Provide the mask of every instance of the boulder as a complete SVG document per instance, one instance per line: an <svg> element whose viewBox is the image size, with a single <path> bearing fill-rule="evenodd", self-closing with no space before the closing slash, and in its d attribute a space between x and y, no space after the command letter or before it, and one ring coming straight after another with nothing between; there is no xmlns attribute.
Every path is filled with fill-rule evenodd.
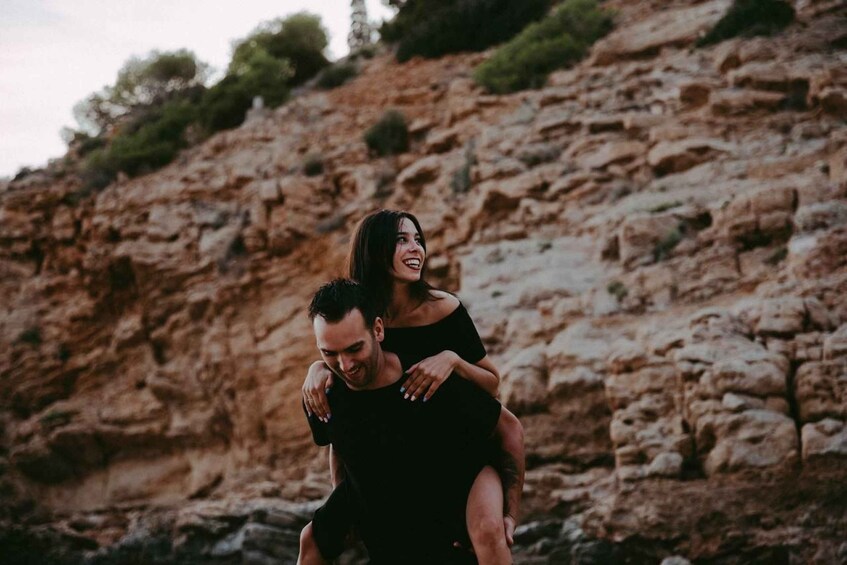
<svg viewBox="0 0 847 565"><path fill-rule="evenodd" d="M840 420L847 420L847 360L841 359L836 361L812 361L804 363L798 369L794 379L794 394L796 399L799 418L802 423L810 423L829 418L834 418Z"/></svg>
<svg viewBox="0 0 847 565"><path fill-rule="evenodd" d="M773 242L786 240L793 230L792 218L798 202L797 190L789 185L764 186L750 191L733 199L715 211L712 229L727 241L736 242L747 248L759 247Z"/></svg>
<svg viewBox="0 0 847 565"><path fill-rule="evenodd" d="M596 151L579 157L577 161L580 167L587 169L604 169L611 165L627 163L645 155L646 151L646 146L642 143L638 141L611 141L600 146Z"/></svg>
<svg viewBox="0 0 847 565"><path fill-rule="evenodd" d="M839 327L836 331L824 340L823 349L823 357L828 360L847 359L847 322Z"/></svg>
<svg viewBox="0 0 847 565"><path fill-rule="evenodd" d="M715 24L723 15L730 4L729 0L712 0L692 6L666 10L655 15L646 20L619 27L606 38L597 42L593 49L593 58L596 65L608 65L618 61L656 55L662 47L677 47L692 44L706 30Z"/></svg>
<svg viewBox="0 0 847 565"><path fill-rule="evenodd" d="M677 141L662 141L655 145L649 152L647 156L647 161L657 175L681 172L706 161L712 160L720 153L731 153L735 150L731 145L715 139L699 138L690 138Z"/></svg>
<svg viewBox="0 0 847 565"><path fill-rule="evenodd" d="M433 155L418 160L401 171L397 178L397 182L405 191L414 196L419 195L424 186L436 180L441 172L442 157Z"/></svg>
<svg viewBox="0 0 847 565"><path fill-rule="evenodd" d="M700 81L687 81L679 85L679 100L687 108L692 109L700 107L707 103L714 85Z"/></svg>
<svg viewBox="0 0 847 565"><path fill-rule="evenodd" d="M767 300L763 302L760 317L756 326L756 333L762 335L791 335L801 333L805 330L807 312L804 300L798 297L783 297L778 299Z"/></svg>
<svg viewBox="0 0 847 565"><path fill-rule="evenodd" d="M545 345L537 345L519 352L503 369L503 377L500 389L502 402L513 412L518 415L531 413L545 409L549 401L547 390L547 373L545 349Z"/></svg>
<svg viewBox="0 0 847 565"><path fill-rule="evenodd" d="M703 466L707 476L750 472L758 474L769 471L783 472L792 470L799 461L800 450L795 423L789 416L766 410L749 410L738 414L726 414L714 413L701 419L696 427L696 445L703 459Z"/></svg>
<svg viewBox="0 0 847 565"><path fill-rule="evenodd" d="M458 145L460 130L457 128L450 128L445 130L439 130L432 132L427 136L425 144L425 152L429 154L436 153L443 153L449 151Z"/></svg>
<svg viewBox="0 0 847 565"><path fill-rule="evenodd" d="M753 90L726 90L713 93L709 103L712 113L719 116L736 116L745 115L759 111L773 112L781 108L785 99L785 94L777 92Z"/></svg>
<svg viewBox="0 0 847 565"><path fill-rule="evenodd" d="M802 92L804 97L809 88L809 71L800 69L808 69L808 66L800 64L793 66L778 60L751 62L737 69L730 71L727 77L732 86L764 91L773 91L787 94Z"/></svg>
<svg viewBox="0 0 847 565"><path fill-rule="evenodd" d="M813 465L830 462L837 466L842 466L847 458L847 425L843 420L825 419L820 421L804 425L801 430L802 452L803 462L808 465Z"/></svg>
<svg viewBox="0 0 847 565"><path fill-rule="evenodd" d="M777 55L773 42L768 37L756 37L748 39L731 39L718 44L714 49L714 68L722 73L726 73L750 61L772 61Z"/></svg>
<svg viewBox="0 0 847 565"><path fill-rule="evenodd" d="M619 255L621 262L625 265L631 265L636 263L651 262L654 258L654 253L659 243L667 239L677 227L679 220L672 214L666 214L632 215L626 218L618 229Z"/></svg>

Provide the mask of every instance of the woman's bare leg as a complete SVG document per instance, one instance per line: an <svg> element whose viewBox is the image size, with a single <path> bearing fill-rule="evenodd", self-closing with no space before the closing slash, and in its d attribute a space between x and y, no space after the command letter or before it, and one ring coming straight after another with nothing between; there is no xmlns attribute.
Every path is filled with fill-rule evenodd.
<svg viewBox="0 0 847 565"><path fill-rule="evenodd" d="M500 477L493 467L487 465L479 474L475 480L469 493L466 511L466 521L470 538L480 565L511 565L512 561L511 552L506 539L504 520L504 504L502 483Z"/></svg>
<svg viewBox="0 0 847 565"><path fill-rule="evenodd" d="M312 529L312 524L310 521L301 532L300 539L299 553L297 565L324 565L327 563L321 555L313 536Z"/></svg>

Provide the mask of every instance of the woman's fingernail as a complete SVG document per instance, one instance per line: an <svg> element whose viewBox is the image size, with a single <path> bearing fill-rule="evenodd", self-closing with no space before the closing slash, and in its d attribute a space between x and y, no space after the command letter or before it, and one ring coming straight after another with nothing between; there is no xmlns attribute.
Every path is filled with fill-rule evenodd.
<svg viewBox="0 0 847 565"><path fill-rule="evenodd" d="M424 397L423 400L423 402L426 402L428 398L426 397Z"/></svg>
<svg viewBox="0 0 847 565"><path fill-rule="evenodd" d="M401 387L400 390L401 393L404 393L406 389L404 388L406 387Z"/></svg>
<svg viewBox="0 0 847 565"><path fill-rule="evenodd" d="M326 388L325 390L325 394L329 394L331 389L330 388Z"/></svg>
<svg viewBox="0 0 847 565"><path fill-rule="evenodd" d="M408 393L404 395L404 399L408 399L409 398L409 394Z"/></svg>
<svg viewBox="0 0 847 565"><path fill-rule="evenodd" d="M417 398L413 395L411 398L411 401L415 401L416 399Z"/></svg>

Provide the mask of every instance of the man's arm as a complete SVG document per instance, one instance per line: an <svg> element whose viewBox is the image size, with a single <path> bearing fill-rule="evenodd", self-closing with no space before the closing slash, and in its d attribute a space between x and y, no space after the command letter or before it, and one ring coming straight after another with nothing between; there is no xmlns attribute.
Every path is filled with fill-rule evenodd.
<svg viewBox="0 0 847 565"><path fill-rule="evenodd" d="M494 433L501 449L501 460L498 465L503 483L505 502L504 514L513 520L512 527L517 524L525 472L524 447L524 437L522 425L515 415L503 406Z"/></svg>

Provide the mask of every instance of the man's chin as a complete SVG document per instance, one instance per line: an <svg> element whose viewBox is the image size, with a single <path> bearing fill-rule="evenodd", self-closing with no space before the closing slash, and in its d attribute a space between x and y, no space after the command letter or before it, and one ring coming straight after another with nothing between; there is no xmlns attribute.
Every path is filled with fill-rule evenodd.
<svg viewBox="0 0 847 565"><path fill-rule="evenodd" d="M354 389L360 389L367 385L367 380L364 375L357 375L350 377L341 373L335 373L349 388Z"/></svg>

